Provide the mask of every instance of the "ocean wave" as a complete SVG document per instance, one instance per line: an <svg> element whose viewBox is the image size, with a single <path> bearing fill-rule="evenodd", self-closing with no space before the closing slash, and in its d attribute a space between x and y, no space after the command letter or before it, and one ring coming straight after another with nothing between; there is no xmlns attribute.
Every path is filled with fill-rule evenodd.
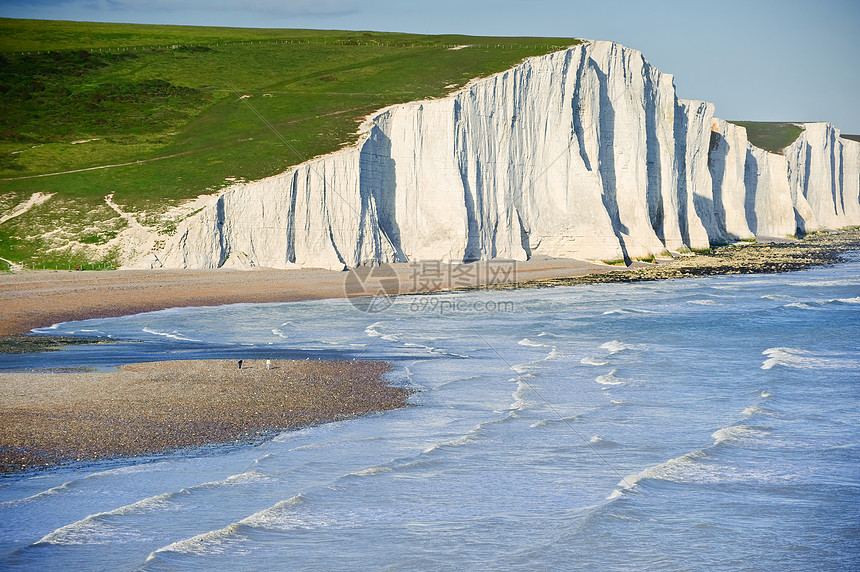
<svg viewBox="0 0 860 572"><path fill-rule="evenodd" d="M767 348L761 353L769 357L762 364L761 369L768 370L778 366L796 369L832 369L847 370L860 368L860 360L845 357L840 354L836 355L830 354L817 353L799 348L783 347Z"/></svg>
<svg viewBox="0 0 860 572"><path fill-rule="evenodd" d="M520 345L532 347L546 347L546 344L540 343L541 342L536 342L528 338L524 338L516 342Z"/></svg>
<svg viewBox="0 0 860 572"><path fill-rule="evenodd" d="M828 280L812 280L805 282L797 282L789 283L788 286L801 287L832 287L855 286L860 286L860 279L854 278L844 278L846 279Z"/></svg>
<svg viewBox="0 0 860 572"><path fill-rule="evenodd" d="M584 365L600 366L604 366L609 363L594 356L586 356L580 360L580 363Z"/></svg>
<svg viewBox="0 0 860 572"><path fill-rule="evenodd" d="M559 417L551 419L543 419L531 424L528 428L537 428L547 426L558 423L562 423L566 425L571 422L576 420L582 416L582 414L578 414L576 415L563 417Z"/></svg>
<svg viewBox="0 0 860 572"><path fill-rule="evenodd" d="M599 348L606 350L611 354L619 353L623 351L636 349L636 346L624 343L620 341L616 340L611 340L600 345Z"/></svg>
<svg viewBox="0 0 860 572"><path fill-rule="evenodd" d="M283 528L287 520L283 513L292 510L306 502L306 497L301 494L292 497L220 529L207 532L169 544L150 553L146 562L157 561L163 553L205 556L222 554L227 552L236 553L236 547L248 540L243 532L251 528Z"/></svg>
<svg viewBox="0 0 860 572"><path fill-rule="evenodd" d="M385 333L379 329L383 327L389 323L380 321L367 326L364 330L365 334L371 337L379 337L384 340L389 341L399 341L398 335L391 333Z"/></svg>
<svg viewBox="0 0 860 572"><path fill-rule="evenodd" d="M66 492L73 489L80 481L75 480L73 481L68 481L61 484L39 492L27 497L5 501L0 504L0 509L10 506L39 500Z"/></svg>
<svg viewBox="0 0 860 572"><path fill-rule="evenodd" d="M614 448L620 446L617 442L608 439L604 439L597 435L593 435L589 441L589 445L594 448Z"/></svg>
<svg viewBox="0 0 860 572"><path fill-rule="evenodd" d="M767 294L759 297L764 300L775 301L782 301L795 298L793 296L782 294Z"/></svg>
<svg viewBox="0 0 860 572"><path fill-rule="evenodd" d="M688 303L692 304L701 305L712 306L721 305L721 303L715 300L711 299L697 299L693 300L689 300Z"/></svg>
<svg viewBox="0 0 860 572"><path fill-rule="evenodd" d="M363 470L357 471L350 473L350 475L362 477L365 476L371 476L391 472L394 470L388 466L375 466Z"/></svg>
<svg viewBox="0 0 860 572"><path fill-rule="evenodd" d="M143 332L164 337L181 341L199 342L203 341L201 340L189 338L185 336L180 332L178 330L174 330L170 332L162 332L152 329L148 327L144 327L142 330Z"/></svg>
<svg viewBox="0 0 860 572"><path fill-rule="evenodd" d="M36 542L37 546L46 544L61 545L104 544L116 542L119 537L141 537L137 532L117 524L117 517L145 514L150 512L171 510L176 508L174 501L178 498L190 495L197 491L240 484L254 484L275 479L257 471L247 471L221 480L204 483L176 491L167 492L140 500L114 509L93 514L55 530Z"/></svg>
<svg viewBox="0 0 860 572"><path fill-rule="evenodd" d="M758 415L773 415L773 412L765 408L758 406L751 406L746 408L742 411L741 415L747 417L752 417Z"/></svg>
<svg viewBox="0 0 860 572"><path fill-rule="evenodd" d="M613 368L610 372L599 376L595 378L595 382L605 386L611 386L624 385L627 383L616 376L617 368Z"/></svg>
<svg viewBox="0 0 860 572"><path fill-rule="evenodd" d="M717 445L728 442L735 442L743 440L757 438L762 436L768 432L772 431L770 427L743 425L736 425L717 430L713 433L714 445Z"/></svg>
<svg viewBox="0 0 860 572"><path fill-rule="evenodd" d="M516 410L520 410L524 409L528 402L527 398L525 397L527 392L531 390L531 386L523 380L527 377L533 377L530 373L516 378L517 385L515 391L511 394L514 400L509 409Z"/></svg>
<svg viewBox="0 0 860 572"><path fill-rule="evenodd" d="M850 298L840 298L818 299L807 299L786 304L784 307L789 308L793 308L807 310L821 309L827 306L836 305L853 305L860 304L860 297L852 297Z"/></svg>
<svg viewBox="0 0 860 572"><path fill-rule="evenodd" d="M610 310L602 312L602 315L614 315L635 314L652 313L656 313L655 311L643 309L633 308L618 308L616 309Z"/></svg>
<svg viewBox="0 0 860 572"><path fill-rule="evenodd" d="M33 546L56 545L79 545L108 544L117 541L118 537L127 537L132 536L132 532L112 525L112 521L117 517L156 511L167 507L173 497L177 495L191 493L184 489L180 491L164 493L151 497L108 511L93 514L73 523L68 524L53 531L34 543Z"/></svg>
<svg viewBox="0 0 860 572"><path fill-rule="evenodd" d="M520 374L525 374L534 366L538 365L546 361L554 360L562 355L558 350L557 346L553 346L548 354L544 357L540 359L528 362L510 365L510 369Z"/></svg>
<svg viewBox="0 0 860 572"><path fill-rule="evenodd" d="M649 479L675 481L686 480L681 476L689 472L691 466L701 462L707 455L704 451L699 450L679 456L625 477L616 485L616 489L606 498L612 500L620 497L626 492L634 489L641 481Z"/></svg>

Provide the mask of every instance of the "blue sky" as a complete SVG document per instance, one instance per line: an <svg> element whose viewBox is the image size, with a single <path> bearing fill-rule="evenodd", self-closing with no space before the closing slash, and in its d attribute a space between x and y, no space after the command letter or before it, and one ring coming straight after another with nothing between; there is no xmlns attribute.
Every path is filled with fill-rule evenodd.
<svg viewBox="0 0 860 572"><path fill-rule="evenodd" d="M665 72L674 74L679 96L715 102L717 116L727 119L806 121L830 121L846 133L860 133L860 0L722 0L705 2L672 0L435 0L419 2L389 0L0 0L0 15L8 17L142 23L367 30L486 35L560 36L612 40L643 51L648 60Z"/></svg>

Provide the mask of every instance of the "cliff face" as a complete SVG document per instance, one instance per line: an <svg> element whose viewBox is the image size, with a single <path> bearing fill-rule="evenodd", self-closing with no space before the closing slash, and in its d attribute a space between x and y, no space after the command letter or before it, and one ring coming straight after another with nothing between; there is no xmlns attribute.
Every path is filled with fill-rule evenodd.
<svg viewBox="0 0 860 572"><path fill-rule="evenodd" d="M137 265L204 268L265 266L283 268L295 266L334 268L379 262L435 259L457 261L503 257L523 260L533 255L604 260L636 258L756 236L783 236L805 231L860 224L860 143L841 139L829 124L805 124L803 134L780 156L749 145L744 129L715 118L712 104L676 98L672 77L650 66L641 53L609 42L591 42L527 61L513 69L476 82L447 97L392 106L373 115L364 123L359 144L305 163L283 174L231 188L184 222L161 249L138 261Z"/></svg>

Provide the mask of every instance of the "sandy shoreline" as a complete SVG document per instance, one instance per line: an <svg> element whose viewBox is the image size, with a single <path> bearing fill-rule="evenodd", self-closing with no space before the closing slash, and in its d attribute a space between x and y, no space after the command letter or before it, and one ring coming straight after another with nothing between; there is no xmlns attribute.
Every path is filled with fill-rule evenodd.
<svg viewBox="0 0 860 572"><path fill-rule="evenodd" d="M248 271L234 270L163 270L78 271L32 271L0 276L0 335L18 334L66 321L119 316L176 307L225 305L235 303L257 303L344 298L348 273L314 269L287 270L257 269ZM448 265L391 264L397 276L398 292L402 294L466 286L478 286L510 276L512 280L537 280L561 277L572 277L595 273L624 271L628 269L580 261L550 259L511 263L491 262L493 272L487 273L487 263Z"/></svg>
<svg viewBox="0 0 860 572"><path fill-rule="evenodd" d="M284 302L345 297L349 273L314 269L290 270L255 269L250 271L222 270L133 270L90 272L64 272L36 271L0 276L0 335L18 334L64 321L120 316L175 307L210 306L238 303ZM628 267L561 259L535 259L517 263L499 261L453 265L421 263L389 265L396 275L397 294L443 290L474 289L492 285L503 288L649 280L720 274L784 272L837 262L844 251L860 248L860 229L835 234L825 233L810 235L800 241L735 245L716 249L710 254L683 256L653 264L637 262Z"/></svg>
<svg viewBox="0 0 860 572"><path fill-rule="evenodd" d="M241 372L234 360L197 360L129 364L114 372L50 373L0 373L0 472L28 470L69 462L144 455L208 444L252 441L269 431L301 427L405 406L408 390L387 386L380 377L392 368L380 361L272 361L272 369L267 371L263 360L246 361Z"/></svg>

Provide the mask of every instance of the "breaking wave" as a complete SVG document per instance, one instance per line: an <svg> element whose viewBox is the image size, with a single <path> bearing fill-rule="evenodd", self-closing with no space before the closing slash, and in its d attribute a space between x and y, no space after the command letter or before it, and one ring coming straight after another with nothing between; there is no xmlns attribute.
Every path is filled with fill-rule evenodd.
<svg viewBox="0 0 860 572"><path fill-rule="evenodd" d="M768 370L778 366L796 369L855 369L860 367L860 360L856 359L846 358L840 355L830 355L813 352L799 348L783 347L767 348L761 353L769 357L762 364L761 369Z"/></svg>
<svg viewBox="0 0 860 572"><path fill-rule="evenodd" d="M144 327L142 331L150 334L164 337L181 341L199 342L203 341L201 340L189 338L184 335L178 330L174 330L170 332L162 332L152 329L148 327Z"/></svg>

